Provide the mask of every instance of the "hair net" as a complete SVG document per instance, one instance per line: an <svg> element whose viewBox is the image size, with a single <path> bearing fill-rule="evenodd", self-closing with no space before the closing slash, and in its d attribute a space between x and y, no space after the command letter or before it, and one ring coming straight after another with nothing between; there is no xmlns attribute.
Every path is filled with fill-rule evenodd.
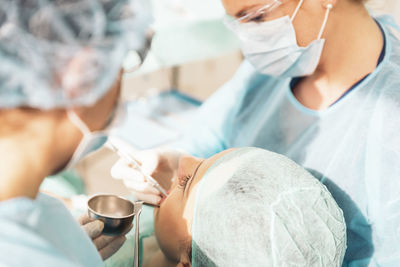
<svg viewBox="0 0 400 267"><path fill-rule="evenodd" d="M148 0L15 0L15 1L0 1L0 108L10 108L20 106L27 106L44 109L59 107L90 105L96 102L110 87L115 80L127 51L140 49L146 42L145 35L146 29L152 20Z"/></svg>
<svg viewBox="0 0 400 267"><path fill-rule="evenodd" d="M346 227L342 212L324 185L302 168L284 156L261 149L251 148L243 148L230 153L218 160L208 171L202 179L196 198L192 240L192 260L193 266L341 266L346 247Z"/></svg>

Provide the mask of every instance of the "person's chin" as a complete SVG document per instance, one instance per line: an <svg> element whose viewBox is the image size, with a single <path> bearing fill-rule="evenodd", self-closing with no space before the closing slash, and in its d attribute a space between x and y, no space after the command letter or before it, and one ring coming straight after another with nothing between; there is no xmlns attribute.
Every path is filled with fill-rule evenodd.
<svg viewBox="0 0 400 267"><path fill-rule="evenodd" d="M66 167L67 167L70 160L69 158L67 161L63 163L54 170L51 174L53 176L61 173L65 171L66 171Z"/></svg>

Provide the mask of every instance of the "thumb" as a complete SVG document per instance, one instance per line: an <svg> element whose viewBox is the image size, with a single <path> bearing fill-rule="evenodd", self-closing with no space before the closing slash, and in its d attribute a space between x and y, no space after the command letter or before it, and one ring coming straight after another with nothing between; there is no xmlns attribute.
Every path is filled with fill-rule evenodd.
<svg viewBox="0 0 400 267"><path fill-rule="evenodd" d="M95 221L90 222L82 226L85 231L89 236L91 239L95 239L97 237L101 235L104 228L104 224L103 222L99 220L95 220Z"/></svg>

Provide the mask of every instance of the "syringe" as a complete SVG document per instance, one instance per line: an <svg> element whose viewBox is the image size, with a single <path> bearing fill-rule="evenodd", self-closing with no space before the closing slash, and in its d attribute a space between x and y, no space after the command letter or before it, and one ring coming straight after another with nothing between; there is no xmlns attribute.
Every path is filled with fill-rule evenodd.
<svg viewBox="0 0 400 267"><path fill-rule="evenodd" d="M134 157L120 149L109 140L107 143L107 147L111 149L130 164L132 165L132 167L139 171L151 185L155 188L165 197L169 196L168 195L167 193L154 178L144 172L138 162Z"/></svg>

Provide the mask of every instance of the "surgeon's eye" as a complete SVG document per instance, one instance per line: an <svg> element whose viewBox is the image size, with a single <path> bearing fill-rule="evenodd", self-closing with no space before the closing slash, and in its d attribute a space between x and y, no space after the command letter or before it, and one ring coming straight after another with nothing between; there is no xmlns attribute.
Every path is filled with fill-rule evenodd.
<svg viewBox="0 0 400 267"><path fill-rule="evenodd" d="M250 20L249 18L249 21L254 22L263 22L265 17L264 14L260 14L256 16L251 18Z"/></svg>
<svg viewBox="0 0 400 267"><path fill-rule="evenodd" d="M191 180L192 176L190 175L186 175L184 176L179 178L179 187L184 190L186 187L189 181Z"/></svg>

